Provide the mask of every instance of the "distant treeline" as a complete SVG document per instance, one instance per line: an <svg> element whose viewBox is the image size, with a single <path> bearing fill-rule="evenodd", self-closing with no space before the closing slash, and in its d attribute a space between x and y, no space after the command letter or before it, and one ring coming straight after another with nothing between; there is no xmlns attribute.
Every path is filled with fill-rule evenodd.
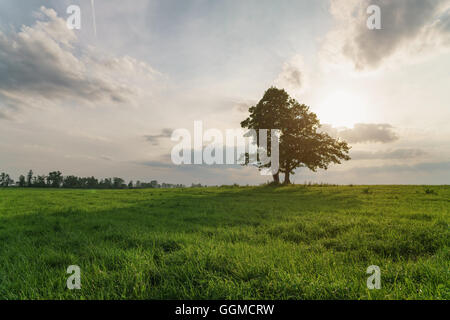
<svg viewBox="0 0 450 320"><path fill-rule="evenodd" d="M31 169L26 176L20 175L19 180L16 182L10 178L10 174L2 173L0 175L0 187L22 187L45 188L67 188L90 189L105 189L158 188L183 188L186 186L182 184L175 184L163 183L159 184L156 180L149 182L143 182L139 181L126 183L123 179L118 177L101 179L100 180L94 177L79 177L71 175L69 176L63 176L60 171L55 171L51 172L47 175L35 175Z"/></svg>

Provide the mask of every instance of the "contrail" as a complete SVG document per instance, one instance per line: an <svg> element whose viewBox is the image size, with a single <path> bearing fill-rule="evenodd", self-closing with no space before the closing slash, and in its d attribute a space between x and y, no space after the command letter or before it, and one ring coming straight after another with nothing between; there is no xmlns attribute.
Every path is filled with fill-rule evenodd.
<svg viewBox="0 0 450 320"><path fill-rule="evenodd" d="M91 6L92 10L93 22L94 32L95 36L97 36L96 21L95 15L95 11L94 0L91 0Z"/></svg>

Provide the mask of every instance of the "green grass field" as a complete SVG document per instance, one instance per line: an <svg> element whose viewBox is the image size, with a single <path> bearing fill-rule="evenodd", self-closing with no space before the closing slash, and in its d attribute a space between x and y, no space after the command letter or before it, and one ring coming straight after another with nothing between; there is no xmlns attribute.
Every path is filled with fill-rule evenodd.
<svg viewBox="0 0 450 320"><path fill-rule="evenodd" d="M233 187L188 189L104 190L0 189L0 299L450 299L449 256L450 186L290 186L286 187ZM66 287L68 265L81 266L82 289L70 291ZM381 290L368 290L366 269L371 264L381 268Z"/></svg>

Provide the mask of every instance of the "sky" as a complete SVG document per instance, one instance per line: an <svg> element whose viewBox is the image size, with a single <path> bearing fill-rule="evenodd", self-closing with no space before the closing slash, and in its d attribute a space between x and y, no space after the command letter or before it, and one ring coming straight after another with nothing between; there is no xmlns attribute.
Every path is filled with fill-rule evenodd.
<svg viewBox="0 0 450 320"><path fill-rule="evenodd" d="M248 115L248 108L257 103L270 86L282 88L318 115L324 131L350 142L352 160L314 173L306 169L298 169L291 181L301 183L306 181L345 184L449 184L450 177L450 0L244 0L211 1L203 0L135 0L127 2L114 0L28 1L0 0L0 171L8 172L14 179L32 169L37 175L59 170L68 175L107 177L118 176L130 180L217 185L237 183L255 185L271 180L251 167L216 165L173 165L170 160L171 149L177 144L169 139L175 129L185 128L193 132L194 121L203 121L204 130L211 128L222 130L237 128ZM69 5L78 5L81 10L81 29L68 29L67 22ZM370 30L367 26L369 5L377 5L381 11L381 29Z"/></svg>

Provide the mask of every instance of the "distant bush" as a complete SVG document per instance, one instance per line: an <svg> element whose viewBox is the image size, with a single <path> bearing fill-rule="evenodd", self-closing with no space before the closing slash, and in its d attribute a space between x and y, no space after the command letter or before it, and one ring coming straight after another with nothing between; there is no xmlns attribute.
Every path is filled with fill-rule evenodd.
<svg viewBox="0 0 450 320"><path fill-rule="evenodd" d="M224 188L239 188L240 186L239 184L235 183L232 185L222 185L219 187Z"/></svg>
<svg viewBox="0 0 450 320"><path fill-rule="evenodd" d="M435 190L433 189L428 188L426 189L425 190L425 194L432 194L436 195L437 194Z"/></svg>
<svg viewBox="0 0 450 320"><path fill-rule="evenodd" d="M289 185L291 186L295 186L314 187L335 187L339 186L339 184L335 184L325 183L323 182L317 183L309 181L310 182L306 181L302 184L297 184L293 183ZM281 183L276 183L272 181L273 182L269 182L258 184L261 186L265 186L282 187L286 186L285 184Z"/></svg>
<svg viewBox="0 0 450 320"><path fill-rule="evenodd" d="M333 184L321 182L320 183L308 182L304 181L306 182L302 185L306 186L323 187L338 186L337 184Z"/></svg>
<svg viewBox="0 0 450 320"><path fill-rule="evenodd" d="M259 184L261 186L274 187L278 187L282 185L273 181L267 181L267 182Z"/></svg>
<svg viewBox="0 0 450 320"><path fill-rule="evenodd" d="M364 194L370 194L370 189L368 188L364 188L362 192Z"/></svg>

